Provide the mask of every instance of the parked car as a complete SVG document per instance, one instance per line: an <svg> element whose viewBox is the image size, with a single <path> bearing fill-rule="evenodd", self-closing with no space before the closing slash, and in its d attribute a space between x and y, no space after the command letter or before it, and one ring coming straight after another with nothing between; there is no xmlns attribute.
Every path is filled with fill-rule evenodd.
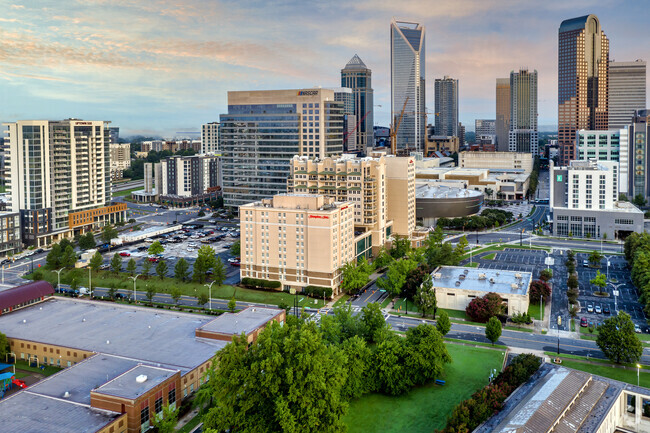
<svg viewBox="0 0 650 433"><path fill-rule="evenodd" d="M594 308L593 305L589 304L587 306L587 311L588 313L592 313L594 312Z"/></svg>
<svg viewBox="0 0 650 433"><path fill-rule="evenodd" d="M11 260L7 258L7 259L2 260L0 263L0 265L3 265L11 262Z"/></svg>
<svg viewBox="0 0 650 433"><path fill-rule="evenodd" d="M150 262L157 263L161 260L157 257L149 257L147 260Z"/></svg>
<svg viewBox="0 0 650 433"><path fill-rule="evenodd" d="M584 267L588 267L589 265L589 261L587 260L583 260L583 265Z"/></svg>
<svg viewBox="0 0 650 433"><path fill-rule="evenodd" d="M129 252L125 251L121 251L119 254L120 256L125 257L129 257L132 255Z"/></svg>
<svg viewBox="0 0 650 433"><path fill-rule="evenodd" d="M136 249L139 251L144 251L148 249L148 246L140 246Z"/></svg>
<svg viewBox="0 0 650 433"><path fill-rule="evenodd" d="M602 309L600 305L596 305L595 308L595 313L600 314L602 313Z"/></svg>
<svg viewBox="0 0 650 433"><path fill-rule="evenodd" d="M580 326L582 327L586 327L588 326L588 322L586 317L582 317L580 322Z"/></svg>
<svg viewBox="0 0 650 433"><path fill-rule="evenodd" d="M603 314L609 315L610 314L610 310L609 305L608 307L607 305L603 307Z"/></svg>
<svg viewBox="0 0 650 433"><path fill-rule="evenodd" d="M635 331L636 333L640 333L642 332L640 326L637 324L634 325Z"/></svg>
<svg viewBox="0 0 650 433"><path fill-rule="evenodd" d="M108 264L103 264L98 268L101 270L108 270L110 269L110 265Z"/></svg>

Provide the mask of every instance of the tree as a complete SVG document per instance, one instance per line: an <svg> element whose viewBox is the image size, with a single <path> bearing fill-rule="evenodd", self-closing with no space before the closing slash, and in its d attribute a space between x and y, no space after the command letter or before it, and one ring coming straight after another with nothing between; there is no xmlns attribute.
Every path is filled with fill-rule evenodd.
<svg viewBox="0 0 650 433"><path fill-rule="evenodd" d="M598 292L602 292L606 285L606 274L601 274L600 271L597 271L597 275L592 279L589 282L598 288Z"/></svg>
<svg viewBox="0 0 650 433"><path fill-rule="evenodd" d="M364 394L374 389L374 381L368 378L371 365L373 353L364 339L355 335L350 338L343 341L339 346L347 358L346 370L348 371L347 379L342 390L342 397L347 401L360 397ZM321 321L321 331L323 330Z"/></svg>
<svg viewBox="0 0 650 433"><path fill-rule="evenodd" d="M469 244L467 239L465 235L463 235L458 242L455 249L454 250L454 255L457 261L460 261L462 257L465 253L465 251Z"/></svg>
<svg viewBox="0 0 650 433"><path fill-rule="evenodd" d="M420 287L427 277L430 276L430 268L424 263L422 263L408 273L406 277L406 280L402 288L401 294L408 299L414 299ZM424 258L419 259L414 257L414 254L411 254L411 259L417 263L425 262Z"/></svg>
<svg viewBox="0 0 650 433"><path fill-rule="evenodd" d="M549 285L545 282L541 280L536 280L531 283L529 290L529 298L531 303L535 303L539 304L541 297L545 303L549 299L551 293L551 289Z"/></svg>
<svg viewBox="0 0 650 433"><path fill-rule="evenodd" d="M6 335L0 332L0 359L5 360L7 359L7 354L11 352L9 341L6 336Z"/></svg>
<svg viewBox="0 0 650 433"><path fill-rule="evenodd" d="M220 257L217 257L215 261L215 265L213 266L213 270L212 279L216 284L219 288L223 284L226 278L226 268Z"/></svg>
<svg viewBox="0 0 650 433"><path fill-rule="evenodd" d="M180 258L174 267L174 274L176 279L183 282L189 277L189 264L184 258Z"/></svg>
<svg viewBox="0 0 650 433"><path fill-rule="evenodd" d="M484 191L488 198L491 198L494 191L490 188L486 188Z"/></svg>
<svg viewBox="0 0 650 433"><path fill-rule="evenodd" d="M156 428L156 433L171 433L176 432L175 427L178 421L179 407L172 408L167 404L163 406L162 417L159 418L156 414L150 418L152 422L151 425Z"/></svg>
<svg viewBox="0 0 650 433"><path fill-rule="evenodd" d="M497 342L501 335L502 331L502 326L500 321L498 318L493 316L488 320L485 331L486 338L492 342L492 346L496 342Z"/></svg>
<svg viewBox="0 0 650 433"><path fill-rule="evenodd" d="M145 260L142 264L141 270L141 274L146 278L148 277L152 267L152 262L148 261L150 260Z"/></svg>
<svg viewBox="0 0 650 433"><path fill-rule="evenodd" d="M388 331L389 325L385 320L383 311L378 303L370 303L363 307L361 311L361 322L366 340L370 342L376 342L380 341L385 337L385 333Z"/></svg>
<svg viewBox="0 0 650 433"><path fill-rule="evenodd" d="M62 266L71 269L75 267L75 262L76 264L77 258L75 251L74 253L74 248L72 245L68 245L67 247L66 245L63 255L63 261L59 264Z"/></svg>
<svg viewBox="0 0 650 433"><path fill-rule="evenodd" d="M109 225L104 226L102 230L101 238L104 243L110 244L110 241L118 236L118 232L111 224L107 224Z"/></svg>
<svg viewBox="0 0 650 433"><path fill-rule="evenodd" d="M228 310L232 313L234 313L236 309L236 300L233 296L229 301L227 307L228 305Z"/></svg>
<svg viewBox="0 0 650 433"><path fill-rule="evenodd" d="M474 298L466 308L466 312L473 321L484 323L488 321L490 317L502 315L505 307L502 298L496 293L491 292L480 298Z"/></svg>
<svg viewBox="0 0 650 433"><path fill-rule="evenodd" d="M369 282L369 275L363 267L357 265L354 261L350 261L343 266L342 271L342 275L341 288L349 294L354 294L356 293Z"/></svg>
<svg viewBox="0 0 650 433"><path fill-rule="evenodd" d="M198 252L197 259L194 264L192 280L195 282L203 284L205 281L207 276L207 272L215 267L216 263L215 253L212 247L205 245L199 248Z"/></svg>
<svg viewBox="0 0 650 433"><path fill-rule="evenodd" d="M642 207L646 205L647 201L643 195L644 194L639 193L633 198L632 203L637 206Z"/></svg>
<svg viewBox="0 0 650 433"><path fill-rule="evenodd" d="M577 289L579 286L579 282L577 277L575 274L571 274L568 279L567 282L567 284L568 288L573 289Z"/></svg>
<svg viewBox="0 0 650 433"><path fill-rule="evenodd" d="M51 270L55 270L60 267L62 251L60 245L56 242L46 257L46 267Z"/></svg>
<svg viewBox="0 0 650 433"><path fill-rule="evenodd" d="M592 267L599 267L602 259L603 259L603 256L597 251L592 251L589 256L588 260Z"/></svg>
<svg viewBox="0 0 650 433"><path fill-rule="evenodd" d="M618 316L614 316L604 321L603 325L600 326L596 342L598 346L609 360L618 363L635 363L639 361L643 351L642 345L634 330L634 325L629 314L621 311Z"/></svg>
<svg viewBox="0 0 650 433"><path fill-rule="evenodd" d="M391 395L398 395L404 393L414 385L412 372L408 370L405 364L408 349L402 339L390 333L390 336L379 343L376 348L373 363L375 365L377 385L378 390Z"/></svg>
<svg viewBox="0 0 650 433"><path fill-rule="evenodd" d="M405 256L410 251L411 247L411 243L410 239L406 238L395 238L392 243L390 251L390 255L395 259L399 259Z"/></svg>
<svg viewBox="0 0 650 433"><path fill-rule="evenodd" d="M78 243L78 244L80 248L85 250L95 248L96 244L93 232L88 232L87 234L80 236Z"/></svg>
<svg viewBox="0 0 650 433"><path fill-rule="evenodd" d="M214 362L218 367L210 379L214 392L214 405L203 418L204 430L271 433L269 432L339 432L345 429L343 419L347 406L346 400L340 397L348 376L345 354L337 348L327 345L315 324L304 323L300 326L291 325L294 321L289 319L284 326L273 322L262 330L256 342L249 349L246 337L234 336L232 342L217 352ZM263 366L263 368L251 368L251 366Z"/></svg>
<svg viewBox="0 0 650 433"><path fill-rule="evenodd" d="M172 287L170 295L175 304L178 304L179 300L180 300L182 295L182 291L177 287Z"/></svg>
<svg viewBox="0 0 650 433"><path fill-rule="evenodd" d="M404 257L403 259L394 261L390 264L388 270L383 278L377 279L377 284L380 288L385 290L392 296L396 296L400 294L403 286L405 284L408 273L415 269L419 264L415 261Z"/></svg>
<svg viewBox="0 0 650 433"><path fill-rule="evenodd" d="M156 290L154 287L150 287L147 283L146 289L146 293L145 294L147 301L148 299L149 304L151 304L156 294Z"/></svg>
<svg viewBox="0 0 650 433"><path fill-rule="evenodd" d="M114 301L117 293L117 289L114 284L111 284L110 288L108 289L107 294L110 300L113 301Z"/></svg>
<svg viewBox="0 0 650 433"><path fill-rule="evenodd" d="M197 297L197 306L198 304L201 308L202 307L207 303L209 302L209 300L207 294L203 293L200 293Z"/></svg>
<svg viewBox="0 0 650 433"><path fill-rule="evenodd" d="M89 262L89 266L93 272L97 272L103 263L103 258L101 254L98 251L94 253Z"/></svg>
<svg viewBox="0 0 650 433"><path fill-rule="evenodd" d="M158 241L157 240L151 244L147 250L148 255L153 256L160 255L164 253L165 249L163 245Z"/></svg>
<svg viewBox="0 0 650 433"><path fill-rule="evenodd" d="M542 269L544 270L540 271L540 277L539 275L540 280L544 281L545 282L549 281L552 278L553 274L552 270L550 269Z"/></svg>
<svg viewBox="0 0 650 433"><path fill-rule="evenodd" d="M127 263L126 271L129 273L133 276L135 273L137 266L135 259L131 258Z"/></svg>
<svg viewBox="0 0 650 433"><path fill-rule="evenodd" d="M388 252L385 247L381 247L377 255L373 261L373 265L374 265L376 269L381 269L389 265L393 260L392 256Z"/></svg>
<svg viewBox="0 0 650 433"><path fill-rule="evenodd" d="M239 239L232 244L230 248L230 252L233 256L238 257L240 256L241 252L241 243Z"/></svg>
<svg viewBox="0 0 650 433"><path fill-rule="evenodd" d="M423 281L421 285L417 290L414 300L417 306L419 311L421 311L423 317L428 314L434 313L434 320L435 318L435 311L437 307L437 302L435 290L433 287L432 279L430 274L427 274Z"/></svg>
<svg viewBox="0 0 650 433"><path fill-rule="evenodd" d="M449 319L449 317L446 311L442 311L439 316L436 323L436 327L442 336L446 336L449 331L450 331L451 327L451 323Z"/></svg>
<svg viewBox="0 0 650 433"><path fill-rule="evenodd" d="M452 362L452 360L445 346L442 335L434 326L426 324L422 324L416 327L407 329L406 340L407 353L405 363L407 369L412 377L413 385L421 385L426 383L441 375L444 368L444 364Z"/></svg>
<svg viewBox="0 0 650 433"><path fill-rule="evenodd" d="M122 265L122 258L119 254L115 253L112 258L110 262L110 266L111 268L116 274L120 272Z"/></svg>
<svg viewBox="0 0 650 433"><path fill-rule="evenodd" d="M160 260L156 266L155 270L160 279L163 279L166 275L168 270L168 266L165 260Z"/></svg>

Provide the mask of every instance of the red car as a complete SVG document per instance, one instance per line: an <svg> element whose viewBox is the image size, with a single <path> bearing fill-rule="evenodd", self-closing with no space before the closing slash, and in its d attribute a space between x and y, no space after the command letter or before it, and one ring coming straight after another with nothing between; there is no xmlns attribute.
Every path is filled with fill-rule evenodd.
<svg viewBox="0 0 650 433"><path fill-rule="evenodd" d="M148 261L155 263L158 263L160 259L156 257L150 257L149 256Z"/></svg>
<svg viewBox="0 0 650 433"><path fill-rule="evenodd" d="M582 317L584 318L581 318L580 326L582 327L586 327L588 326L588 322L586 317Z"/></svg>
<svg viewBox="0 0 650 433"><path fill-rule="evenodd" d="M120 256L125 257L130 257L130 253L125 251L123 251L119 253Z"/></svg>

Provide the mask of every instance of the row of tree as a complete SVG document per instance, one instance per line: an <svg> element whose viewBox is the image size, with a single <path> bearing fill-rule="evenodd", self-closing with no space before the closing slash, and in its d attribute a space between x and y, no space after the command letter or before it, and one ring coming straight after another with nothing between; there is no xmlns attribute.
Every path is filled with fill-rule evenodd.
<svg viewBox="0 0 650 433"><path fill-rule="evenodd" d="M631 275L633 283L637 288L640 294L639 300L645 305L644 311L647 316L650 315L650 234L645 233L633 233L626 238L624 249L626 259L631 267Z"/></svg>
<svg viewBox="0 0 650 433"><path fill-rule="evenodd" d="M416 385L427 383L441 375L445 364L452 362L440 333L434 326L424 324L408 330L404 338L389 332L380 307L371 303L355 316L349 307L335 309L334 316L323 316L320 326L305 318L287 317L286 325L272 324L261 332L256 342L250 347L245 337L234 337L233 342L218 352L208 373L210 381L198 390L197 400L206 410L203 420L205 433L222 431L257 432L295 431L307 432L341 432L346 430L343 420L350 400L371 392L380 392L392 395L403 394Z"/></svg>
<svg viewBox="0 0 650 433"><path fill-rule="evenodd" d="M478 230L489 229L495 227L499 227L513 220L513 216L512 212L500 210L501 209L484 209L481 214L468 217L448 218L439 218L437 225L448 229Z"/></svg>

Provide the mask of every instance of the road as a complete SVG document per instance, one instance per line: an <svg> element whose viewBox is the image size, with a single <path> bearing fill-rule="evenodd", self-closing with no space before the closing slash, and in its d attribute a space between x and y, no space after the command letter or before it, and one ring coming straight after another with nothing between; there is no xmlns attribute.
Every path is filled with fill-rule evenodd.
<svg viewBox="0 0 650 433"><path fill-rule="evenodd" d="M142 179L140 180L134 180L121 183L113 184L112 187L112 192L124 191L127 190L141 187L144 188L144 180Z"/></svg>

